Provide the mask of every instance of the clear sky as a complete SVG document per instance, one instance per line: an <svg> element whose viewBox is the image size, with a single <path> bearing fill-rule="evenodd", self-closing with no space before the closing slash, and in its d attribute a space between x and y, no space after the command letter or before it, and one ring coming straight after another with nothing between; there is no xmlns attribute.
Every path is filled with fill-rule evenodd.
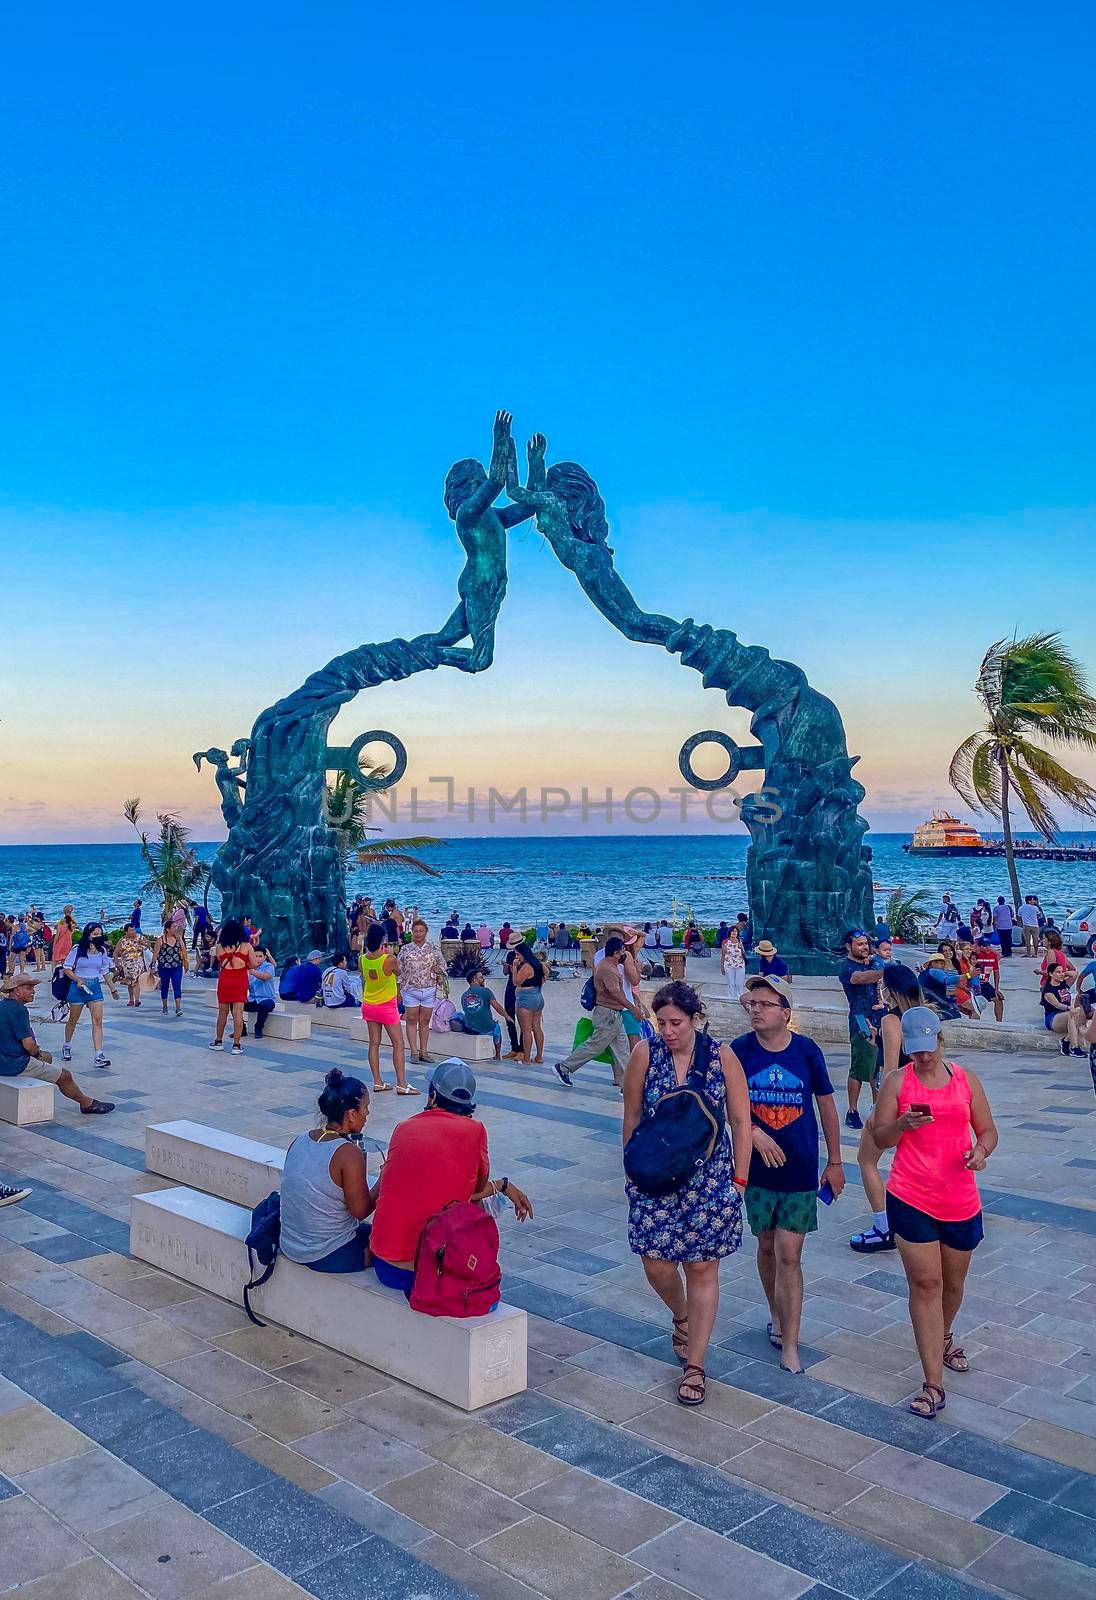
<svg viewBox="0 0 1096 1600"><path fill-rule="evenodd" d="M189 753L246 734L257 712L343 648L438 626L451 609L461 557L440 496L452 460L487 453L497 405L595 474L607 501L618 565L642 604L722 625L797 662L842 707L875 827L908 828L946 797L946 759L978 715L969 690L985 645L1015 629L1059 628L1096 674L1091 588L1094 492L1092 7L1006 4L586 4L375 7L62 5L44 4L5 19L4 293L0 301L0 541L4 552L0 840L125 838L121 799L177 808L208 838L219 823L211 779L196 776ZM672 785L681 741L704 726L744 732L746 721L669 658L616 637L533 533L515 534L494 670L479 680L441 672L359 698L335 731L391 725L409 745L409 782L450 773L461 787Z"/></svg>

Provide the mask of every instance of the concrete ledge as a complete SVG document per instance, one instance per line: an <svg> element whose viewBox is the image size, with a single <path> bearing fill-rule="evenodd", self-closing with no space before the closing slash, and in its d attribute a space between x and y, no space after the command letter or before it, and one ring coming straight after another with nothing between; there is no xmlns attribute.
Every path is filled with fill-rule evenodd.
<svg viewBox="0 0 1096 1600"><path fill-rule="evenodd" d="M453 1056L469 1061L494 1059L494 1043L492 1035L455 1032L439 1032L431 1030L428 1037L428 1050L431 1055L443 1058Z"/></svg>
<svg viewBox="0 0 1096 1600"><path fill-rule="evenodd" d="M281 1257L269 1282L252 1296L256 1314L468 1411L524 1391L527 1380L527 1313L503 1304L487 1316L469 1319L435 1318L412 1312L403 1294L379 1286L372 1271L344 1275L316 1273ZM248 1275L245 1241L251 1213L243 1207L184 1187L132 1198L130 1254L196 1286L239 1305Z"/></svg>
<svg viewBox="0 0 1096 1600"><path fill-rule="evenodd" d="M268 1016L265 1023L263 1036L298 1041L310 1039L312 1032L312 1020L305 1015L291 1015L275 1011ZM245 1013L245 1021L249 1026L249 1036L254 1038L254 1030L251 1025L254 1019L252 1014Z"/></svg>
<svg viewBox="0 0 1096 1600"><path fill-rule="evenodd" d="M45 1081L18 1076L14 1077L0 1077L0 1120L20 1126L52 1120L54 1116L54 1085Z"/></svg>
<svg viewBox="0 0 1096 1600"><path fill-rule="evenodd" d="M147 1126L145 1138L145 1170L252 1209L272 1191L280 1187L285 1150L184 1119Z"/></svg>
<svg viewBox="0 0 1096 1600"><path fill-rule="evenodd" d="M264 1036L298 1041L310 1039L314 1020L314 1008L302 1006L288 1006L279 1000L264 1027ZM214 983L205 988L196 991L197 1000L216 1012L218 1005ZM252 1036L254 1013L245 1012L245 1021Z"/></svg>
<svg viewBox="0 0 1096 1600"><path fill-rule="evenodd" d="M326 1029L344 1033L357 1043L368 1043L368 1027L358 1007L332 1008L288 1001L279 1003L279 1009L287 1016L295 1016L308 1019L313 1029Z"/></svg>
<svg viewBox="0 0 1096 1600"><path fill-rule="evenodd" d="M1059 1038L1047 1031L1040 1022L1000 1023L962 1019L943 1023L944 1047L960 1056L964 1051L1028 1052L1052 1054L1060 1052ZM848 1044L848 1012L839 1006L796 1005L794 1011L795 1029L821 1043ZM705 1005L711 1031L714 1036L729 1040L749 1030L749 1024L741 1007L728 999L705 996Z"/></svg>

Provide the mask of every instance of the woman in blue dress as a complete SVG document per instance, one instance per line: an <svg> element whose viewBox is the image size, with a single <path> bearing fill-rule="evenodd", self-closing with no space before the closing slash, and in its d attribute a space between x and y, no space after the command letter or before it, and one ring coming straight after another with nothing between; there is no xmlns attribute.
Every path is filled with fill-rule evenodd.
<svg viewBox="0 0 1096 1600"><path fill-rule="evenodd" d="M640 1257L649 1283L671 1312L673 1350L684 1369L677 1396L681 1405L698 1406L705 1400L705 1355L718 1309L720 1260L738 1250L742 1229L742 1194L747 1184L752 1145L750 1104L744 1074L728 1047L698 1031L703 1009L695 989L682 982L670 982L657 991L652 1007L659 1035L652 1041L640 1040L633 1049L625 1072L623 1138L625 1145L641 1119L652 1114L661 1096L686 1084L699 1039L707 1060L704 1092L714 1107L724 1108L728 1130L694 1179L668 1196L650 1197L626 1182L629 1205L629 1244Z"/></svg>

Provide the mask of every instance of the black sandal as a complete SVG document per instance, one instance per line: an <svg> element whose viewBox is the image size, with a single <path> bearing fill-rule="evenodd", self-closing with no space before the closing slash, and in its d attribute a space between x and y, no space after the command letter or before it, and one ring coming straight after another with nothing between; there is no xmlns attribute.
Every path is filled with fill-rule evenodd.
<svg viewBox="0 0 1096 1600"><path fill-rule="evenodd" d="M705 1369L694 1364L687 1364L684 1369L683 1375L678 1387L677 1396L678 1403L688 1407L697 1407L703 1404L706 1391L706 1380ZM699 1374L699 1380L689 1378L689 1372ZM685 1390L694 1390L694 1397L687 1397Z"/></svg>
<svg viewBox="0 0 1096 1600"><path fill-rule="evenodd" d="M908 1410L913 1414L924 1419L931 1419L945 1409L946 1401L944 1389L938 1385L925 1382L920 1391L909 1403Z"/></svg>

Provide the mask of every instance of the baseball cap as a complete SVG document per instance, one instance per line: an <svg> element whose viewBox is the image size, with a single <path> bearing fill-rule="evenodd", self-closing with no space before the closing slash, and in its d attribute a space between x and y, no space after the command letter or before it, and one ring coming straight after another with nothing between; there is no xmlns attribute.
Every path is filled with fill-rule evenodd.
<svg viewBox="0 0 1096 1600"><path fill-rule="evenodd" d="M787 983L774 977L758 974L754 974L746 979L745 988L748 992L760 987L770 988L782 1001L789 1010L793 1005L791 988Z"/></svg>
<svg viewBox="0 0 1096 1600"><path fill-rule="evenodd" d="M901 1021L903 1047L911 1054L918 1052L926 1052L935 1049L942 1026L940 1019L935 1012L926 1006L916 1006L903 1013Z"/></svg>
<svg viewBox="0 0 1096 1600"><path fill-rule="evenodd" d="M430 1076L430 1088L441 1098L468 1110L475 1110L476 1079L466 1062L456 1057L450 1057L438 1064Z"/></svg>
<svg viewBox="0 0 1096 1600"><path fill-rule="evenodd" d="M318 949L309 950L306 960L310 962L319 961L323 960L323 952Z"/></svg>

